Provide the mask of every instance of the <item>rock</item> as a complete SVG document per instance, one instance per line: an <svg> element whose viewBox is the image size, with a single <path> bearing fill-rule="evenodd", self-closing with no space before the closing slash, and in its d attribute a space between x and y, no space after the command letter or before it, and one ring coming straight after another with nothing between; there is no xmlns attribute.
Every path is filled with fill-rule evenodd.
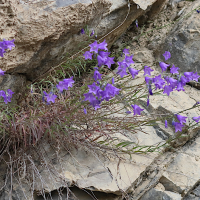
<svg viewBox="0 0 200 200"><path fill-rule="evenodd" d="M90 39L85 35L80 34L80 30L87 25L90 31L95 28L95 33L101 41L105 39L109 47L124 32L135 19L146 12L146 11L156 0L139 1L135 0L135 4L131 4L129 13L128 8L127 1L123 0L118 1L114 0L93 1L89 0L71 1L56 0L50 1L46 0L38 1L7 0L0 2L0 6L3 7L0 26L1 35L0 40L4 39L15 39L15 48L5 54L4 58L0 58L1 63L0 68L10 74L19 74L24 75L26 80L33 81L38 80L43 74L45 78L46 72L47 72L61 63L66 55L68 53L68 59L84 47L88 45L86 41L83 46L78 45L82 42ZM138 4L140 8L138 9L136 4ZM17 93L17 90L13 92Z"/></svg>
<svg viewBox="0 0 200 200"><path fill-rule="evenodd" d="M142 63L144 65L152 66L155 60L155 58L153 56L152 50L151 52L149 49L145 48L141 48L137 50L132 51L134 50L130 50L130 54L133 55L134 55L133 58L134 62L138 63Z"/></svg>
<svg viewBox="0 0 200 200"><path fill-rule="evenodd" d="M175 193L168 191L163 191L153 188L152 189L145 193L145 195L141 198L139 199L142 200L163 200L161 199L170 200L180 200L182 199L180 194Z"/></svg>
<svg viewBox="0 0 200 200"><path fill-rule="evenodd" d="M172 63L177 67L179 67L181 72L191 71L198 72L200 71L200 31L199 27L200 27L199 15L194 9L199 7L200 5L200 1L198 0L194 1L190 7L184 11L184 15L194 10L187 18L183 18L183 19L177 22L172 30L168 35L164 43L161 44L161 48L156 51L157 56L160 61L160 59L164 60L163 57L160 52L170 51L172 56L170 60L166 62Z"/></svg>
<svg viewBox="0 0 200 200"><path fill-rule="evenodd" d="M195 196L200 197L200 184L199 186L195 188L192 192Z"/></svg>
<svg viewBox="0 0 200 200"><path fill-rule="evenodd" d="M197 197L194 195L191 195L191 194L182 199L185 200L199 200L199 197Z"/></svg>
<svg viewBox="0 0 200 200"><path fill-rule="evenodd" d="M174 160L166 170L163 175L163 176L160 180L160 181L164 186L166 190L177 192L182 194L183 196L186 195L199 180L200 178L199 173L200 175L200 161L197 161L194 156L191 156L186 153L188 152L183 152L185 153L180 153L176 156Z"/></svg>
<svg viewBox="0 0 200 200"><path fill-rule="evenodd" d="M68 197L69 200L91 200L95 199L102 200L122 200L122 198L123 197L112 194L108 194L99 192L93 192L83 189L82 190L76 187L73 187L68 189L72 192L69 195L66 189L63 191L59 191L60 192L60 196L58 192L58 191L54 191L50 193L52 194L46 194L45 198L42 196L35 196L34 200L44 200L46 197L46 200L64 200Z"/></svg>

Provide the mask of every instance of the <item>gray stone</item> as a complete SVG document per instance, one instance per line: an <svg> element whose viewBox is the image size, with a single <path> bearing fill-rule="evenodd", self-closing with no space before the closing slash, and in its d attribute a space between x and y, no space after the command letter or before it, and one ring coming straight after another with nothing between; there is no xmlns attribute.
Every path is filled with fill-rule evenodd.
<svg viewBox="0 0 200 200"><path fill-rule="evenodd" d="M194 1L190 7L184 10L184 14L191 12L192 13L186 18L184 18L175 24L174 28L172 30L168 35L164 43L161 44L161 48L156 51L157 56L160 61L161 58L164 62L164 58L160 52L170 51L172 56L170 60L166 62L174 63L173 64L177 67L179 67L181 72L191 71L198 72L200 71L200 28L199 30L200 25L199 14L195 11L192 12L191 11L200 6L200 1L199 0L195 1Z"/></svg>
<svg viewBox="0 0 200 200"><path fill-rule="evenodd" d="M156 189L153 188L151 189L147 192L145 194L142 198L139 199L141 200L181 200L181 195L179 194L167 191L163 191Z"/></svg>
<svg viewBox="0 0 200 200"><path fill-rule="evenodd" d="M198 197L200 197L200 184L199 186L195 188L192 192L194 194Z"/></svg>

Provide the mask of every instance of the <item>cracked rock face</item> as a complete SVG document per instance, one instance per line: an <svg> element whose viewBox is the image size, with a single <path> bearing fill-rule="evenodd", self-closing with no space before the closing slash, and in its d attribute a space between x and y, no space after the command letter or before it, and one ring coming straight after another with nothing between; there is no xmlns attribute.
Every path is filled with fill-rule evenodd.
<svg viewBox="0 0 200 200"><path fill-rule="evenodd" d="M95 0L28 0L1 0L0 3L1 10L0 21L0 40L6 39L8 40L15 39L15 48L5 54L4 58L0 58L0 69L11 75L22 74L28 81L34 81L51 69L61 63L66 55L71 56L87 45L80 47L77 46L83 41L87 41L88 37L80 34L80 30L87 25L90 31L95 30L95 33L101 41L105 39L109 46L124 32L135 19L146 12L146 9L150 7L156 0L147 0L140 2L136 1L132 3L129 10L126 0L122 0L118 1L114 0L103 0L101 1Z"/></svg>
<svg viewBox="0 0 200 200"><path fill-rule="evenodd" d="M199 14L194 10L197 9L200 5L200 0L196 0L189 8L184 7L184 11L183 15L185 15L191 11L191 15L188 15L188 17L181 20L177 23L175 25L173 29L168 35L168 36L163 44L161 44L161 52L170 51L172 56L171 60L170 58L170 63L173 63L175 66L180 68L181 72L192 71L199 72L200 70L200 25ZM159 59L163 59L162 54ZM160 55L160 51L156 53L158 53L159 57Z"/></svg>

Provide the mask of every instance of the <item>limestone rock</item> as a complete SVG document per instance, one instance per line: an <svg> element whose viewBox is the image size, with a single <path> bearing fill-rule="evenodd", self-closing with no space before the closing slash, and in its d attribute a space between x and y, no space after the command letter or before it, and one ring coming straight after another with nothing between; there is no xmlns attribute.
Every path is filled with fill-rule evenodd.
<svg viewBox="0 0 200 200"><path fill-rule="evenodd" d="M184 15L190 12L192 13L186 18L183 18L183 19L176 23L173 29L168 35L164 43L161 44L161 48L157 51L158 56L160 61L160 59L164 60L162 54L161 56L160 52L170 51L172 56L170 60L168 62L172 63L177 67L179 67L181 72L191 71L198 72L200 71L200 28L199 30L200 25L199 14L195 11L195 7L197 9L200 5L200 1L198 0L193 2L191 6L187 9L184 10Z"/></svg>
<svg viewBox="0 0 200 200"><path fill-rule="evenodd" d="M152 189L145 193L145 195L141 198L139 199L142 200L163 200L161 199L170 200L180 200L182 199L180 194L175 193L168 191L162 191L152 188Z"/></svg>

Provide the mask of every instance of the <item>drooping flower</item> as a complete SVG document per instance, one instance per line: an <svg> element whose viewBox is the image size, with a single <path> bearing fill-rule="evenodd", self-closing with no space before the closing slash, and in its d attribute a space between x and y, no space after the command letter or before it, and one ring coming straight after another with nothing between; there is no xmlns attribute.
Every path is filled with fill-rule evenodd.
<svg viewBox="0 0 200 200"><path fill-rule="evenodd" d="M166 93L169 97L170 93L170 92L174 91L173 90L171 86L169 85L165 85L164 88L163 94Z"/></svg>
<svg viewBox="0 0 200 200"><path fill-rule="evenodd" d="M153 83L155 84L157 90L158 89L163 89L164 84L165 86L165 82L161 77L161 75L157 75L159 76L155 76L153 79Z"/></svg>
<svg viewBox="0 0 200 200"><path fill-rule="evenodd" d="M83 55L85 58L85 60L89 59L92 60L92 56L93 54L88 51L86 51Z"/></svg>
<svg viewBox="0 0 200 200"><path fill-rule="evenodd" d="M92 31L90 35L91 36L93 36L95 32L92 28Z"/></svg>
<svg viewBox="0 0 200 200"><path fill-rule="evenodd" d="M168 123L166 119L165 122L165 128L168 128Z"/></svg>
<svg viewBox="0 0 200 200"><path fill-rule="evenodd" d="M136 18L135 22L137 29L138 27L138 20Z"/></svg>
<svg viewBox="0 0 200 200"><path fill-rule="evenodd" d="M147 108L149 105L149 97L147 100Z"/></svg>
<svg viewBox="0 0 200 200"><path fill-rule="evenodd" d="M73 76L67 79L63 79L63 81L60 81L58 85L56 85L57 89L61 92L63 92L63 90L68 90L68 87L73 87L74 79L73 81Z"/></svg>
<svg viewBox="0 0 200 200"><path fill-rule="evenodd" d="M108 92L111 97L115 97L114 96L119 94L119 91L122 89L119 89L112 85L108 83L105 88L105 91L109 91Z"/></svg>
<svg viewBox="0 0 200 200"><path fill-rule="evenodd" d="M131 114L131 111L126 111L126 114Z"/></svg>
<svg viewBox="0 0 200 200"><path fill-rule="evenodd" d="M89 92L84 94L85 98L84 101L88 101L91 102L97 99L95 97L92 93Z"/></svg>
<svg viewBox="0 0 200 200"><path fill-rule="evenodd" d="M85 32L83 28L81 30L81 34L85 34Z"/></svg>
<svg viewBox="0 0 200 200"><path fill-rule="evenodd" d="M165 53L163 55L165 59L165 61L171 58L171 55L169 51L165 51Z"/></svg>
<svg viewBox="0 0 200 200"><path fill-rule="evenodd" d="M131 75L132 75L133 79L134 79L136 75L138 75L139 72L140 71L133 68L128 68Z"/></svg>
<svg viewBox="0 0 200 200"><path fill-rule="evenodd" d="M0 69L0 76L3 76L5 72L6 71L4 71Z"/></svg>
<svg viewBox="0 0 200 200"><path fill-rule="evenodd" d="M196 122L198 123L200 120L200 116L196 117L191 118Z"/></svg>
<svg viewBox="0 0 200 200"><path fill-rule="evenodd" d="M115 82L114 80L114 77L112 77L112 82L113 86Z"/></svg>
<svg viewBox="0 0 200 200"><path fill-rule="evenodd" d="M171 88L173 89L177 86L178 82L177 80L171 77L165 77L165 81L166 80L169 85L170 83Z"/></svg>
<svg viewBox="0 0 200 200"><path fill-rule="evenodd" d="M84 107L84 113L87 114L87 111Z"/></svg>
<svg viewBox="0 0 200 200"><path fill-rule="evenodd" d="M47 103L53 102L54 104L55 102L56 97L57 99L57 95L53 94L53 92L51 92L48 94L44 91L43 90L44 95L46 98Z"/></svg>
<svg viewBox="0 0 200 200"><path fill-rule="evenodd" d="M177 119L178 119L181 124L186 123L186 121L187 117L180 115L176 114Z"/></svg>
<svg viewBox="0 0 200 200"><path fill-rule="evenodd" d="M147 85L151 85L153 81L153 78L147 77L145 77L145 80Z"/></svg>
<svg viewBox="0 0 200 200"><path fill-rule="evenodd" d="M174 64L170 69L170 73L175 74L179 74L178 70L180 69L177 67L176 68Z"/></svg>
<svg viewBox="0 0 200 200"><path fill-rule="evenodd" d="M182 123L174 122L175 132L182 131L182 128L185 126L181 124Z"/></svg>
<svg viewBox="0 0 200 200"><path fill-rule="evenodd" d="M187 82L190 82L193 78L193 72L184 72L184 76L187 78Z"/></svg>
<svg viewBox="0 0 200 200"><path fill-rule="evenodd" d="M97 69L94 71L94 76L93 77L95 80L96 81L99 79L103 79L101 78L102 74L101 75Z"/></svg>
<svg viewBox="0 0 200 200"><path fill-rule="evenodd" d="M162 70L162 72L166 71L167 69L170 65L163 62L159 62L159 64Z"/></svg>
<svg viewBox="0 0 200 200"><path fill-rule="evenodd" d="M195 73L193 73L192 78L192 80L194 80L198 82L198 80L200 77L197 72Z"/></svg>
<svg viewBox="0 0 200 200"><path fill-rule="evenodd" d="M150 75L151 77L151 72L154 71L154 70L147 66L144 66L144 75Z"/></svg>
<svg viewBox="0 0 200 200"><path fill-rule="evenodd" d="M140 108L139 106L135 104L136 105L131 105L134 110L134 115L141 115L141 112L145 109Z"/></svg>

